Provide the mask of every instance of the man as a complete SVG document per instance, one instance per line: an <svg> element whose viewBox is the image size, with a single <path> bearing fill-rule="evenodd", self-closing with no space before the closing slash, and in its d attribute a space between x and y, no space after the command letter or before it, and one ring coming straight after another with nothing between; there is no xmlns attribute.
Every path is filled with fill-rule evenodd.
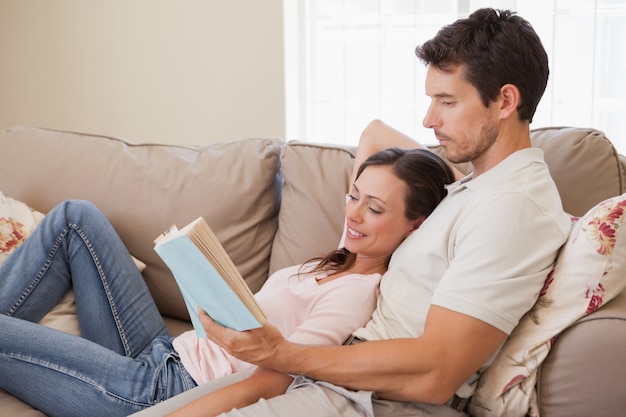
<svg viewBox="0 0 626 417"><path fill-rule="evenodd" d="M510 12L483 9L440 30L436 36L415 50L419 58L428 66L425 87L431 103L422 123L433 130L450 162L472 162L473 173L450 187L448 196L429 218L397 249L381 282L378 306L368 325L356 331L349 346L307 346L290 344L270 325L243 334L222 327L200 314L208 336L239 358L273 370L298 376L287 393L226 415L266 416L461 415L480 375L526 311L532 307L559 250L569 234L570 223L539 149L531 148L529 126L548 79L547 55L530 23ZM363 132L360 147L367 154L389 146L420 146L380 122L374 122Z"/></svg>

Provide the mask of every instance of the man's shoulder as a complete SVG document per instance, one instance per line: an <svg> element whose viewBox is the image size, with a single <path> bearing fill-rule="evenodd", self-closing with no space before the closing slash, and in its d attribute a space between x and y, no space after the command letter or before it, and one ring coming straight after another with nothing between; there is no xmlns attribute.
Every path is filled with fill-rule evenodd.
<svg viewBox="0 0 626 417"><path fill-rule="evenodd" d="M542 150L538 148L525 148L510 155L488 170L469 182L467 182L468 188L478 190L486 187L488 191L499 191L514 190L524 186L529 181L533 181L541 183L553 183L547 164L545 163Z"/></svg>
<svg viewBox="0 0 626 417"><path fill-rule="evenodd" d="M562 205L559 193L546 163L543 158L543 152L537 148L527 148L514 153L493 168L467 183L466 187L475 194L474 199L481 201L493 196L509 195L509 197L514 194L523 196L539 204L556 205L559 209Z"/></svg>
<svg viewBox="0 0 626 417"><path fill-rule="evenodd" d="M457 209L467 216L481 217L493 222L500 220L505 221L512 218L524 218L528 221L534 216L550 219L562 232L566 232L569 222L569 216L564 212L559 192L546 164L543 159L543 152L537 148L529 148L517 152L493 168L467 183L467 194ZM523 212L527 213L523 216L519 216Z"/></svg>

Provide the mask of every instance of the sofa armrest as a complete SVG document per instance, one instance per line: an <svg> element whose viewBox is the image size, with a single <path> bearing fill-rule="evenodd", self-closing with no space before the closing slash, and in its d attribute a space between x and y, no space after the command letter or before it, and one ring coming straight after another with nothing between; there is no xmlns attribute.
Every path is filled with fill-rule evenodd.
<svg viewBox="0 0 626 417"><path fill-rule="evenodd" d="M544 417L570 417L581 416L608 417L622 415L626 409L626 397L623 390L626 382L626 289L614 299L598 310L581 319L558 336L550 353L540 369L537 385L537 391L540 415Z"/></svg>

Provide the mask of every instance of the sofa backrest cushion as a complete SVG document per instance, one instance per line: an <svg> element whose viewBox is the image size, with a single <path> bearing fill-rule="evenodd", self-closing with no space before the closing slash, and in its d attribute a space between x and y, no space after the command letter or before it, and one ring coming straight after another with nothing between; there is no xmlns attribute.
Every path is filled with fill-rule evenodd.
<svg viewBox="0 0 626 417"><path fill-rule="evenodd" d="M282 152L281 159L284 184L278 229L272 251L270 271L302 262L336 248L338 244L343 222L343 198L348 189L349 178L352 167L354 148L294 141L287 144ZM565 127L552 127L531 130L532 144L543 149L545 159L561 195L565 211L579 217L600 201L624 193L624 169L618 153L603 133L593 129ZM471 164L459 164L458 168L464 172L471 170ZM443 150L438 146L431 146L432 150L444 157Z"/></svg>
<svg viewBox="0 0 626 417"><path fill-rule="evenodd" d="M276 229L281 180L278 175L279 157L283 141L275 139L249 139L197 147L147 144L135 145L113 138L33 128L15 128L0 132L0 188L5 195L22 201L39 211L46 212L65 199L85 199L94 202L107 216L132 254L147 265L144 276L161 312L174 317L188 318L187 311L171 274L153 250L153 239L175 222L180 228L201 215L208 222L253 290L258 290L267 277L271 244Z"/></svg>
<svg viewBox="0 0 626 417"><path fill-rule="evenodd" d="M322 145L293 141L286 144L281 155L281 171L284 181L281 206L278 219L278 230L274 240L270 264L270 273L284 267L302 263L314 257L323 255L338 247L343 226L345 198L348 188L354 155L351 148L334 145Z"/></svg>
<svg viewBox="0 0 626 417"><path fill-rule="evenodd" d="M540 148L544 151L544 158L559 191L565 212L575 216L581 216L596 204L608 198L621 194L626 190L624 165L622 158L604 133L590 128L562 127L545 127L531 130L531 141L534 146ZM470 163L454 165L462 172L468 173L472 168ZM434 146L430 148L445 159L445 154L441 146Z"/></svg>
<svg viewBox="0 0 626 417"><path fill-rule="evenodd" d="M132 254L147 264L144 275L161 311L168 316L187 318L187 312L171 275L153 251L152 240L172 224L183 225L199 216L205 217L220 239L253 290L258 290L270 271L300 263L336 248L342 231L344 199L353 162L354 148L301 142L284 143L275 139L248 139L199 147L167 145L131 144L113 138L33 128L14 128L0 133L0 190L6 195L23 201L39 211L46 212L64 199L79 198L93 201L106 213ZM623 166L617 153L608 139L602 133L592 129L570 128L533 129L531 136L534 145L544 149L545 158L561 194L565 210L573 215L581 215L598 202L625 192Z"/></svg>
<svg viewBox="0 0 626 417"><path fill-rule="evenodd" d="M560 193L565 211L574 216L581 216L598 203L616 195L621 195L624 191L624 169L618 153L611 142L602 132L588 128L556 127L533 129L531 133L531 139L534 146L542 148L547 165Z"/></svg>

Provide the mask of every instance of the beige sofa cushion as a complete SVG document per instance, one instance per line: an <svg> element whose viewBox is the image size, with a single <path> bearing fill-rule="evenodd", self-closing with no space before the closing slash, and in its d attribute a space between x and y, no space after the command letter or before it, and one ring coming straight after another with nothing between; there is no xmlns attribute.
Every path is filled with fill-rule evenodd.
<svg viewBox="0 0 626 417"><path fill-rule="evenodd" d="M589 128L550 127L532 130L531 134L532 144L543 149L546 162L559 190L565 211L575 216L581 216L597 203L606 199L623 193L625 176L619 155L610 141L602 132Z"/></svg>
<svg viewBox="0 0 626 417"><path fill-rule="evenodd" d="M113 138L33 128L14 128L0 133L0 190L6 195L22 201L39 211L46 212L64 199L87 199L98 205L111 221L132 254L147 265L144 275L161 313L182 318L188 317L182 298L169 271L153 250L152 240L172 224L184 225L202 215L207 220L253 290L259 289L267 276L271 244L275 231L280 189L278 162L282 141L274 139L251 139L194 147L143 144L135 145Z"/></svg>
<svg viewBox="0 0 626 417"><path fill-rule="evenodd" d="M271 272L284 267L299 264L337 248L340 238L344 217L345 195L348 191L348 185L352 167L353 155L350 148L331 145L320 145L294 141L287 144L281 153L281 169L284 180L281 206L278 219L278 230L273 243L270 265Z"/></svg>

